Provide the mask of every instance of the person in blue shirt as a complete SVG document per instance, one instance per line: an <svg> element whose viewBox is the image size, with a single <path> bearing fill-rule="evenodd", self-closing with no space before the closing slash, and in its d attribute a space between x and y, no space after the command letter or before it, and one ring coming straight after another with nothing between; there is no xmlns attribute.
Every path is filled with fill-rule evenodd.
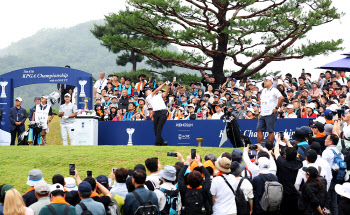
<svg viewBox="0 0 350 215"><path fill-rule="evenodd" d="M129 103L128 107L128 111L124 114L123 121L131 121L131 118L134 114L136 105L134 104L136 103L131 102L133 103Z"/></svg>

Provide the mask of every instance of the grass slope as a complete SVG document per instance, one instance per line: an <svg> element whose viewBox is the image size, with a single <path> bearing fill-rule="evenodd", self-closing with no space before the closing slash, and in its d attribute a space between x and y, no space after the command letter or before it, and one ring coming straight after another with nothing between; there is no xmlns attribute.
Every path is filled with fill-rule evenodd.
<svg viewBox="0 0 350 215"><path fill-rule="evenodd" d="M173 157L167 157L166 154L168 151L175 152L180 152L184 157L190 153L191 147L179 147L129 146L58 146L58 138L60 137L59 120L56 116L50 126L50 132L48 136L48 145L43 147L36 146L4 147L0 147L1 160L0 177L0 184L8 183L11 184L23 194L29 188L26 184L28 173L31 169L37 168L42 170L46 182L51 184L51 179L54 174L61 174L66 177L70 174L68 170L69 163L75 163L78 171L81 178L83 178L87 170L91 170L96 178L99 174L110 175L112 168L124 167L128 169L140 163L144 164L145 160L150 157L158 157L162 165L174 165L178 160ZM212 148L206 147L197 148L197 153L203 157L208 153L213 153L218 156L227 149L231 153L231 149Z"/></svg>

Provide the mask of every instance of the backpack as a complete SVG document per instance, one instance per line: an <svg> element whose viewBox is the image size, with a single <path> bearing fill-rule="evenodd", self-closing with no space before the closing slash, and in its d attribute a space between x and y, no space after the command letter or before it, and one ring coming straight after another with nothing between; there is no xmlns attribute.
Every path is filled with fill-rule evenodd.
<svg viewBox="0 0 350 215"><path fill-rule="evenodd" d="M57 214L53 206L52 205L48 205L48 207L53 215L57 215ZM67 215L69 210L69 206L71 205L65 205L65 209L64 210L63 215ZM92 215L92 213L90 214Z"/></svg>
<svg viewBox="0 0 350 215"><path fill-rule="evenodd" d="M107 215L121 215L119 207L117 202L114 198L115 195L113 195L110 202L108 206L108 208L106 212Z"/></svg>
<svg viewBox="0 0 350 215"><path fill-rule="evenodd" d="M235 192L234 190L227 180L222 174L221 176L229 187L233 193L235 197L235 201L237 210L237 215L249 215L250 213L250 207L249 203L245 200L245 197L243 192L240 188L242 183L245 178L241 178L236 190Z"/></svg>
<svg viewBox="0 0 350 215"><path fill-rule="evenodd" d="M348 171L349 169L350 171L350 148L346 148L345 143L345 142L342 138L341 142L342 148L341 152L344 156L344 162L346 163Z"/></svg>
<svg viewBox="0 0 350 215"><path fill-rule="evenodd" d="M163 188L160 188L160 192L161 190L164 194L166 198L166 203L163 210L161 212L162 215L177 215L178 213L176 209L177 204L179 201L179 193L178 189L174 190L167 190Z"/></svg>
<svg viewBox="0 0 350 215"><path fill-rule="evenodd" d="M338 154L332 149L331 149L334 154L334 158L332 167L335 165L336 165L340 168L337 170L335 170L332 168L332 171L334 175L333 178L336 181L343 181L344 177L346 173L347 166L343 159L342 160L341 153L338 153Z"/></svg>
<svg viewBox="0 0 350 215"><path fill-rule="evenodd" d="M202 193L202 189L187 189L186 193L185 194L184 200L181 214L185 215L200 214L205 214L204 206L204 199Z"/></svg>
<svg viewBox="0 0 350 215"><path fill-rule="evenodd" d="M278 211L280 208L281 203L283 198L283 187L279 182L275 181L269 181L265 175L259 175L265 183L265 190L262 197L260 201L261 209L262 207L263 211L270 212Z"/></svg>
<svg viewBox="0 0 350 215"><path fill-rule="evenodd" d="M141 204L137 208L134 214L137 215L154 215L158 214L158 207L151 202L152 194L154 192L150 191L149 192L148 200L144 201L142 199L137 192L133 191L132 193L134 194Z"/></svg>
<svg viewBox="0 0 350 215"><path fill-rule="evenodd" d="M84 203L80 203L77 205L80 205L83 211L81 214L82 215L93 215L93 213L89 210L87 208L85 204Z"/></svg>

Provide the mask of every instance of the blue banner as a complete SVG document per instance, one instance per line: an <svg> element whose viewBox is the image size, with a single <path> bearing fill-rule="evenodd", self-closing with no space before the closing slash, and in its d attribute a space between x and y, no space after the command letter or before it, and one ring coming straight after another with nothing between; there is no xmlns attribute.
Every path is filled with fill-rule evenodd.
<svg viewBox="0 0 350 215"><path fill-rule="evenodd" d="M164 140L168 142L169 146L198 146L197 138L203 138L202 147L218 147L226 124L226 122L222 120L168 120L164 126L162 135ZM103 122L99 122L99 130L98 139L99 145L126 145L130 144L135 145L154 145L155 141L155 136L153 126L153 121L121 121L115 122L111 121ZM307 126L309 122L309 119L278 119L275 128L275 132L283 131L292 137L297 127ZM257 143L256 125L258 120L249 119L247 120L238 120L239 125L242 132L249 137L252 143ZM228 139L224 147L232 147L232 145ZM264 139L267 139L268 133L264 133Z"/></svg>

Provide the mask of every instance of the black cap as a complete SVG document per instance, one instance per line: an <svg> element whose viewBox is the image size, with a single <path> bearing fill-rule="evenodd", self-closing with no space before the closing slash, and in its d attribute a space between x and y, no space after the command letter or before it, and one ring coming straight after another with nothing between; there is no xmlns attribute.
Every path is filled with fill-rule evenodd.
<svg viewBox="0 0 350 215"><path fill-rule="evenodd" d="M305 141L305 137L306 135L304 131L300 129L297 129L294 134L293 133L292 139L297 141L299 142L303 142Z"/></svg>
<svg viewBox="0 0 350 215"><path fill-rule="evenodd" d="M309 127L313 128L317 128L320 132L324 132L324 125L322 123L318 122L317 122Z"/></svg>
<svg viewBox="0 0 350 215"><path fill-rule="evenodd" d="M222 106L223 105L219 104L215 106L215 108L218 107L222 108Z"/></svg>
<svg viewBox="0 0 350 215"><path fill-rule="evenodd" d="M331 78L336 78L336 76L337 75L333 74L332 73Z"/></svg>
<svg viewBox="0 0 350 215"><path fill-rule="evenodd" d="M302 170L306 172L311 178L317 178L318 176L318 172L316 168L311 166L309 167L303 167Z"/></svg>
<svg viewBox="0 0 350 215"><path fill-rule="evenodd" d="M292 77L293 76L289 73L288 73L284 76L288 77Z"/></svg>
<svg viewBox="0 0 350 215"><path fill-rule="evenodd" d="M215 77L211 74L208 75L210 79L211 78L213 77L213 78Z"/></svg>
<svg viewBox="0 0 350 215"><path fill-rule="evenodd" d="M240 101L237 101L236 104L242 104L240 105L244 104Z"/></svg>
<svg viewBox="0 0 350 215"><path fill-rule="evenodd" d="M287 93L291 92L294 93L294 90L293 89L289 89L288 88Z"/></svg>

